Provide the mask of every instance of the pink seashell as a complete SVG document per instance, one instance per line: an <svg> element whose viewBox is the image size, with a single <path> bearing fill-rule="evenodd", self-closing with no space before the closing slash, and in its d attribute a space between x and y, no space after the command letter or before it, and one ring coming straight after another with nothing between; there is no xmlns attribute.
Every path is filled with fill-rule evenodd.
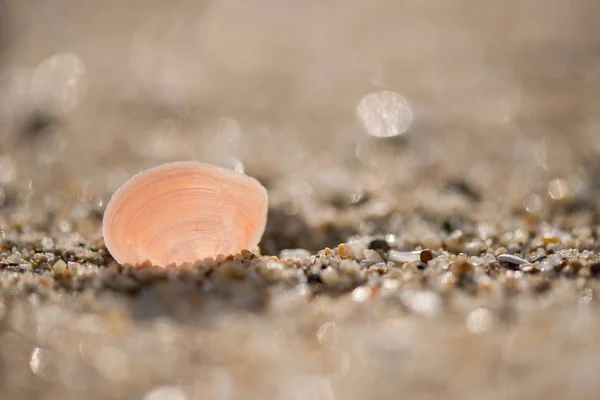
<svg viewBox="0 0 600 400"><path fill-rule="evenodd" d="M227 255L237 253L244 249L249 249L258 245L266 225L268 202L267 190L254 178L226 169L196 162L176 162L162 165L138 173L115 192L107 206L103 219L103 235L105 243L112 256L120 263L138 266L148 262L160 266L177 265L223 254Z"/></svg>

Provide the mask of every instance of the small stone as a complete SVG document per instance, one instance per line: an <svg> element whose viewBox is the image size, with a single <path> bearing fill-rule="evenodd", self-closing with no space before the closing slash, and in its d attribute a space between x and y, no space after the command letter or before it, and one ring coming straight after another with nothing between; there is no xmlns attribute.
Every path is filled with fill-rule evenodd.
<svg viewBox="0 0 600 400"><path fill-rule="evenodd" d="M566 264L560 256L556 254L552 254L554 255L549 256L546 260L538 264L541 271L546 271L559 270L563 268Z"/></svg>
<svg viewBox="0 0 600 400"><path fill-rule="evenodd" d="M282 280L284 268L283 264L276 262L267 262L265 268L261 270L261 276L270 283L276 283Z"/></svg>
<svg viewBox="0 0 600 400"><path fill-rule="evenodd" d="M374 263L379 263L384 261L377 251L369 249L368 249L364 251L364 254L365 258Z"/></svg>
<svg viewBox="0 0 600 400"><path fill-rule="evenodd" d="M581 269L583 267L582 263L578 260L570 260L568 263L568 265L574 273L578 273Z"/></svg>
<svg viewBox="0 0 600 400"><path fill-rule="evenodd" d="M406 263L416 261L420 261L420 257L421 251L406 252L402 252L395 250L390 250L388 253L388 260L399 263Z"/></svg>
<svg viewBox="0 0 600 400"><path fill-rule="evenodd" d="M421 263L426 264L434 258L433 253L430 249L426 249L422 251L421 250L420 256L419 254Z"/></svg>
<svg viewBox="0 0 600 400"><path fill-rule="evenodd" d="M514 255L508 254L502 254L497 257L498 261L508 264L510 266L517 266L517 270L520 265L528 264L528 261L520 257Z"/></svg>
<svg viewBox="0 0 600 400"><path fill-rule="evenodd" d="M321 272L321 279L326 286L332 287L337 286L340 280L340 277L337 271L331 267L327 268Z"/></svg>
<svg viewBox="0 0 600 400"><path fill-rule="evenodd" d="M339 270L347 275L352 277L356 277L360 275L361 269L360 265L354 261L347 260L343 260L340 264L339 266Z"/></svg>
<svg viewBox="0 0 600 400"><path fill-rule="evenodd" d="M384 240L378 239L374 239L376 240L371 241L369 247L371 250L387 252L390 248L389 244Z"/></svg>
<svg viewBox="0 0 600 400"><path fill-rule="evenodd" d="M355 257L359 258L363 258L364 256L364 252L367 248L368 243L364 240L351 240L346 244L351 247Z"/></svg>
<svg viewBox="0 0 600 400"><path fill-rule="evenodd" d="M11 254L7 257L5 259L5 263L9 264L10 265L18 265L21 261L21 257L20 257L16 254L12 253L14 254Z"/></svg>
<svg viewBox="0 0 600 400"><path fill-rule="evenodd" d="M338 253L340 257L340 258L345 259L356 256L355 255L355 253L353 249L350 245L346 244L340 244L338 247Z"/></svg>
<svg viewBox="0 0 600 400"><path fill-rule="evenodd" d="M53 266L53 274L57 276L60 276L64 274L66 270L67 266L67 264L62 260L58 260Z"/></svg>
<svg viewBox="0 0 600 400"><path fill-rule="evenodd" d="M245 249L241 251L242 258L246 260L250 260L256 257L256 255L248 250L246 249Z"/></svg>

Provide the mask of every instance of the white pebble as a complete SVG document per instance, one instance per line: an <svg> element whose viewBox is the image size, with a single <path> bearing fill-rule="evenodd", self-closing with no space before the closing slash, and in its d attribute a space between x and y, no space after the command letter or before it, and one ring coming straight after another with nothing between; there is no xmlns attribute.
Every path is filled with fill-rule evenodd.
<svg viewBox="0 0 600 400"><path fill-rule="evenodd" d="M526 260L520 257L514 255L508 254L502 254L497 257L498 261L507 263L515 265L522 265L530 263Z"/></svg>
<svg viewBox="0 0 600 400"><path fill-rule="evenodd" d="M375 250L368 249L364 251L364 254L365 258L375 263L379 263L384 261L383 260L381 257Z"/></svg>
<svg viewBox="0 0 600 400"><path fill-rule="evenodd" d="M388 250L388 260L401 263L404 263L416 261L420 261L420 257L421 251L402 252L395 250Z"/></svg>

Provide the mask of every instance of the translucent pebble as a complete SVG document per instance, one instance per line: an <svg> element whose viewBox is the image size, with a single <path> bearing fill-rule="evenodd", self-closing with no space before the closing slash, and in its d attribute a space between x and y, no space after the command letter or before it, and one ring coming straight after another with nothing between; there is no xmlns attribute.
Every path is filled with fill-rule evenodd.
<svg viewBox="0 0 600 400"><path fill-rule="evenodd" d="M366 259L375 263L379 263L384 261L383 260L379 254L375 251L370 249L368 249L364 251L364 255Z"/></svg>
<svg viewBox="0 0 600 400"><path fill-rule="evenodd" d="M363 97L356 109L356 113L365 130L369 135L377 137L393 137L404 133L411 125L413 118L413 112L407 100L399 94L391 91L384 90L371 93Z"/></svg>
<svg viewBox="0 0 600 400"><path fill-rule="evenodd" d="M421 251L402 252L395 250L390 250L388 253L388 260L400 263L405 263L409 262L420 261L420 257Z"/></svg>
<svg viewBox="0 0 600 400"><path fill-rule="evenodd" d="M53 271L54 275L62 275L65 273L67 266L67 264L62 260L60 260L56 262L53 267Z"/></svg>

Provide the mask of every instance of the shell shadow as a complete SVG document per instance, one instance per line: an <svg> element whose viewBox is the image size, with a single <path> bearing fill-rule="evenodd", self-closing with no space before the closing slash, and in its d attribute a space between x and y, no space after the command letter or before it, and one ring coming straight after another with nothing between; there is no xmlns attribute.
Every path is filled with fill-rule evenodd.
<svg viewBox="0 0 600 400"><path fill-rule="evenodd" d="M295 249L299 248L307 250L313 253L326 247L333 248L346 240L347 238L356 233L354 229L348 226L339 226L325 225L316 228L308 225L306 221L299 215L289 215L279 209L270 208L268 214L267 225L261 241L259 245L263 254L270 255L277 255L282 249Z"/></svg>

